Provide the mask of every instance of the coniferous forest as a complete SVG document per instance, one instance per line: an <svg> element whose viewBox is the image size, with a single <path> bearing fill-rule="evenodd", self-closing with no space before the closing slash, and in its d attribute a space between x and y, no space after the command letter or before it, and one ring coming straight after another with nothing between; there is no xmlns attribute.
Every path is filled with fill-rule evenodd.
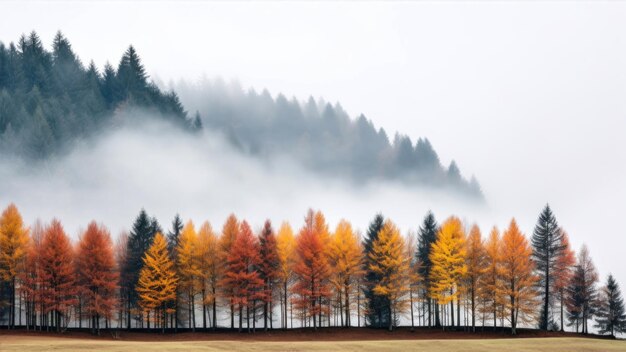
<svg viewBox="0 0 626 352"><path fill-rule="evenodd" d="M513 218L501 231L497 227L487 230L463 222L454 215L439 222L431 212L418 222L418 234L405 236L392 220L377 213L364 234L359 234L350 222L342 220L332 228L321 211L308 210L302 224L273 224L269 219L258 230L232 213L220 228L207 221L196 224L177 215L166 229L143 209L134 220L131 231L113 238L107 226L91 221L76 241L72 241L59 220L27 226L16 206L11 203L0 215L0 277L2 281L0 319L6 328L61 332L73 328L89 329L97 335L103 329L149 329L162 332L205 331L228 328L241 332L276 329L366 326L392 330L401 325L468 331L498 330L515 334L519 328L536 328L553 331L573 331L587 335L594 326L599 333L613 336L626 332L626 313L619 285L611 275L602 283L586 245L576 253L570 246L567 233L558 223L550 207L545 205L529 238L524 234Z"/></svg>
<svg viewBox="0 0 626 352"><path fill-rule="evenodd" d="M245 92L239 87L228 87L218 81L197 86L182 84L166 92L150 79L136 50L131 45L123 54L117 65L107 64L101 69L92 62L85 65L73 50L70 41L60 32L53 38L51 51L46 50L38 34L33 32L7 45L0 42L0 150L5 154L42 161L54 155L61 155L76 147L78 141L89 140L117 126L131 124L138 129L153 120L165 121L190 134L190 139L205 127L208 131L224 135L229 144L241 152L264 160L276 156L285 156L295 159L301 165L322 175L362 182L385 180L437 188L474 201L482 201L483 195L476 178L465 179L455 161L444 167L428 138L420 138L414 144L408 136L397 133L391 138L384 129L375 127L363 114L353 121L340 105L311 99L303 103L295 99L288 100L281 93L274 99L266 89L260 94L252 90ZM181 102L177 90L182 92L195 113L191 116Z"/></svg>

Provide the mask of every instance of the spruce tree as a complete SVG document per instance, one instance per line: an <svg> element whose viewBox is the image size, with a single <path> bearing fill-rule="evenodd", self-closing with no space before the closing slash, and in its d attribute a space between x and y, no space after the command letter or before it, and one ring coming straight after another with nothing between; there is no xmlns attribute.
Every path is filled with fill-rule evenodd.
<svg viewBox="0 0 626 352"><path fill-rule="evenodd" d="M433 243L436 241L438 226L433 213L430 210L426 215L421 226L420 226L418 234L418 242L416 254L416 258L420 264L419 267L419 274L422 279L424 296L429 298L425 301L427 302L428 326L432 326L432 322L433 312L435 315L435 326L439 326L438 306L435 306L434 313L432 308L433 303L428 293L430 285L430 273L432 266L430 255Z"/></svg>
<svg viewBox="0 0 626 352"><path fill-rule="evenodd" d="M601 300L596 314L597 316L596 320L597 324L595 326L600 334L605 334L610 333L611 336L615 336L615 333L626 333L626 311L623 298L618 284L612 275L609 275L606 286L603 289Z"/></svg>
<svg viewBox="0 0 626 352"><path fill-rule="evenodd" d="M563 234L560 230L556 219L549 205L546 205L539 217L532 236L533 256L535 263L537 273L540 279L539 284L543 302L541 308L539 322L539 328L547 331L551 321L551 317L549 316L553 295L551 291L553 284L554 271L559 257L562 253L564 249L562 239Z"/></svg>
<svg viewBox="0 0 626 352"><path fill-rule="evenodd" d="M147 249L151 246L156 232L160 232L160 227L154 218L150 218L144 209L142 209L134 222L127 244L127 259L122 268L122 276L121 285L127 296L129 307L127 307L127 328L131 329L131 308L138 308L138 296L135 289L139 278L139 273L143 265L143 257Z"/></svg>
<svg viewBox="0 0 626 352"><path fill-rule="evenodd" d="M367 312L366 321L369 326L380 328L389 326L389 318L390 303L387 297L374 294L374 288L382 279L380 275L370 269L371 260L370 255L373 250L373 245L384 225L384 218L382 214L377 214L369 226L364 243L364 255L365 275L364 280L365 284L364 293L367 304Z"/></svg>

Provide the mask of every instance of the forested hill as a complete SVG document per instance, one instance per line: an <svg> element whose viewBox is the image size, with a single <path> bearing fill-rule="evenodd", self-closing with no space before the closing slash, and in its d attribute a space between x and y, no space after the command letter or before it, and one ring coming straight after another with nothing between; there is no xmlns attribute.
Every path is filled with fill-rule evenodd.
<svg viewBox="0 0 626 352"><path fill-rule="evenodd" d="M37 34L33 31L30 35L21 37L17 44L6 45L0 42L0 150L9 150L24 156L40 158L55 152L74 139L88 136L111 123L114 113L139 107L153 112L157 115L170 120L183 128L193 129L198 127L199 121L190 121L175 92L164 93L154 84L148 81L148 77L136 51L132 46L124 53L116 69L108 63L101 73L92 62L86 67L73 51L70 42L59 32L54 38L51 52L46 50Z"/></svg>
<svg viewBox="0 0 626 352"><path fill-rule="evenodd" d="M252 90L246 92L238 86L230 86L218 81L201 83L197 85L180 84L169 91L161 88L148 78L138 54L131 45L124 54L116 68L107 63L100 71L92 62L85 66L73 51L70 42L59 32L54 38L51 51L46 50L36 32L20 38L17 44L0 44L0 155L9 154L38 159L61 153L73 145L72 141L86 139L111 127L131 120L140 125L145 121L135 116L146 116L151 119L164 119L189 132L200 130L202 126L225 135L230 143L244 153L265 159L287 156L314 172L359 182L383 180L444 189L476 200L483 197L477 181L465 179L454 161L444 167L428 139L421 137L414 144L408 136L397 134L390 140L384 129L375 127L364 115L352 120L340 106L310 99L305 103L279 95L274 99L266 90L259 94ZM192 119L185 108L197 112Z"/></svg>
<svg viewBox="0 0 626 352"><path fill-rule="evenodd" d="M287 154L302 162L306 167L326 174L347 176L357 181L386 180L400 181L413 185L429 186L453 191L454 194L467 196L472 199L482 199L483 195L476 179L472 176L470 180L465 179L454 160L446 167L441 164L439 157L427 138L419 138L414 144L408 136L397 133L391 138L383 128L376 128L372 121L362 115L354 119L349 116L339 103L333 104L311 98L304 102L294 98L288 99L280 93L275 99L266 89L259 93L251 89L246 91L236 82L228 84L219 78L192 84L182 81L171 87L179 94L184 104L191 110L200 112L205 127L223 132L235 146L250 154L266 157Z"/></svg>

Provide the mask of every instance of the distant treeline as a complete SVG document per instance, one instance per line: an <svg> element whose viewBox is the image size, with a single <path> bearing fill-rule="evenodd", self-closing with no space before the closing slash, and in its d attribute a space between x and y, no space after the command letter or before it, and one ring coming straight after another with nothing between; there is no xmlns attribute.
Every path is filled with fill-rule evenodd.
<svg viewBox="0 0 626 352"><path fill-rule="evenodd" d="M456 330L505 329L515 334L518 326L536 326L543 330L572 330L586 334L593 318L600 333L614 335L626 332L626 311L618 284L610 274L604 287L598 288L599 277L585 245L575 256L567 237L548 205L542 210L529 242L513 218L502 232L493 226L486 239L478 226L465 224L455 215L438 224L433 213L426 214L417 234L402 235L398 227L380 214L376 215L362 237L347 220L341 220L332 230L321 211L308 211L301 226L295 231L286 221L276 230L269 219L257 230L231 213L219 232L207 220L197 227L191 220L185 224L177 214L169 231L164 232L158 221L142 210L135 220L130 233L122 233L114 244L109 231L104 225L91 222L75 242L71 241L60 222L56 219L45 225L37 221L29 230L16 207L11 203L0 216L0 321L10 328L24 326L29 329L62 331L69 327L90 328L97 334L101 328L142 328L177 331L179 327L193 329L216 329L220 327L243 330L304 327L365 326L393 329L402 323Z"/></svg>
<svg viewBox="0 0 626 352"><path fill-rule="evenodd" d="M472 198L483 198L478 181L473 177L468 181L462 177L459 169L453 160L447 168L442 165L428 138L419 138L414 144L408 136L396 133L392 141L383 128L376 128L372 122L363 115L352 120L338 103L333 105L322 100L316 101L311 97L305 103L293 98L289 100L281 93L274 99L266 89L259 93L253 90L244 91L237 83L227 84L218 79L213 81L205 80L198 84L178 83L173 87L180 95L181 99L189 108L200 112L204 119L205 126L223 132L234 145L248 153L262 157L270 157L278 155L289 155L299 160L308 168L330 175L346 175L358 181L366 181L380 179L404 181L408 183L453 189Z"/></svg>
<svg viewBox="0 0 626 352"><path fill-rule="evenodd" d="M191 121L175 93L164 93L154 84L148 81L148 77L137 53L131 45L125 53L116 68L107 63L101 73L92 62L86 67L73 51L70 42L59 32L53 40L51 52L46 50L37 34L33 31L29 36L22 35L17 44L11 43L7 46L0 42L0 150L11 151L23 156L42 158L60 150L70 141L96 133L106 125L111 123L115 112L123 112L138 107L169 120L175 124L188 129L198 128L200 121Z"/></svg>

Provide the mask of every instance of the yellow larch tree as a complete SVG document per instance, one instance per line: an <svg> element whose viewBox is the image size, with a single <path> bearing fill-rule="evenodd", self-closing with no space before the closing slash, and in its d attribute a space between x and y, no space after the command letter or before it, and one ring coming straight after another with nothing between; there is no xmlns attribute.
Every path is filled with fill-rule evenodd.
<svg viewBox="0 0 626 352"><path fill-rule="evenodd" d="M188 311L188 325L195 333L195 299L201 289L200 284L200 272L198 260L197 249L198 240L194 225L192 221L188 221L183 228L181 232L176 250L176 269L178 276L178 287L180 291L184 293L186 300Z"/></svg>
<svg viewBox="0 0 626 352"><path fill-rule="evenodd" d="M331 281L337 293L338 299L341 326L351 326L351 311L352 299L357 293L356 284L359 276L363 274L362 265L362 249L357 235L352 229L351 224L345 220L341 220L338 224L330 242L329 250L332 273ZM345 315L345 325L344 322L344 313Z"/></svg>
<svg viewBox="0 0 626 352"><path fill-rule="evenodd" d="M166 239L161 233L157 232L155 236L152 244L146 252L143 258L143 266L139 274L139 278L136 290L139 295L142 308L148 313L148 328L150 320L150 311L154 311L155 317L160 314L160 324L164 333L167 314L172 312L167 309L168 304L176 300L176 294L178 281L175 270L175 263L170 259Z"/></svg>
<svg viewBox="0 0 626 352"><path fill-rule="evenodd" d="M479 227L475 224L471 228L467 241L467 254L466 261L467 265L466 286L466 290L470 301L471 319L471 323L472 331L475 331L476 321L476 308L479 295L483 285L483 274L486 262L486 253L483 241Z"/></svg>
<svg viewBox="0 0 626 352"><path fill-rule="evenodd" d="M431 297L440 304L444 305L450 302L450 325L454 327L454 300L458 300L462 278L467 274L465 235L462 223L459 218L453 216L447 219L441 226L437 236L437 240L433 243L431 253L429 257L432 263L431 276L431 287L430 291Z"/></svg>
<svg viewBox="0 0 626 352"><path fill-rule="evenodd" d="M14 204L10 204L3 212L0 218L0 279L9 283L10 287L8 327L12 328L15 327L15 306L16 294L18 283L18 277L22 277L26 255L28 251L29 237L28 230L24 225L22 217L17 208Z"/></svg>
<svg viewBox="0 0 626 352"><path fill-rule="evenodd" d="M215 235L209 222L204 222L198 232L197 258L201 284L201 291L203 306L203 328L207 329L206 317L208 313L207 306L211 306L211 312L210 325L216 330L217 310L217 304L218 286L221 275L221 266L219 262L219 245L217 236Z"/></svg>
<svg viewBox="0 0 626 352"><path fill-rule="evenodd" d="M493 320L493 324L494 330L497 326L497 319L503 317L503 296L502 267L502 255L501 257L502 246L500 234L499 230L494 226L490 232L489 238L485 244L485 263L482 275L483 275L482 289L479 291L479 295L481 303L480 311L483 316L483 324L484 326L485 316L491 316Z"/></svg>
<svg viewBox="0 0 626 352"><path fill-rule="evenodd" d="M408 276L410 261L406 254L405 242L398 228L388 219L384 224L372 246L372 250L369 254L371 261L369 265L370 270L380 275L382 279L373 287L373 291L377 295L385 297L390 302L390 309L388 312L389 330L392 330L399 316L405 312L407 305L406 294L409 289L409 280Z"/></svg>
<svg viewBox="0 0 626 352"><path fill-rule="evenodd" d="M296 243L294 234L292 228L288 222L283 222L277 234L277 251L279 262L278 279L279 277L281 288L281 307L282 327L287 329L288 315L289 286L293 279L293 272L296 259Z"/></svg>
<svg viewBox="0 0 626 352"><path fill-rule="evenodd" d="M529 322L535 318L537 303L537 297L536 284L539 278L533 273L534 267L534 263L531 258L532 254L532 249L525 236L521 233L515 220L513 218L508 228L504 233L502 239L502 272L503 292L505 299L505 305L508 312L509 312L508 319L511 325L511 330L512 334L516 334L516 329L518 321Z"/></svg>

